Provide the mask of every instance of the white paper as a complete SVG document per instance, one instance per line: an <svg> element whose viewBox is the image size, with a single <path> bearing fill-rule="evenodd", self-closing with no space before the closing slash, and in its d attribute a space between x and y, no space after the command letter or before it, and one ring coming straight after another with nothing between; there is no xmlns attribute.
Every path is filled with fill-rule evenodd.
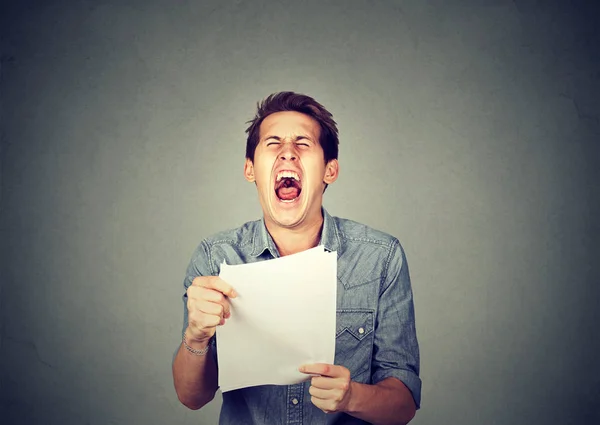
<svg viewBox="0 0 600 425"><path fill-rule="evenodd" d="M327 253L321 245L303 252L267 261L232 266L223 263L219 276L236 290L238 297L230 299L231 316L223 326L217 327L217 351L219 370L219 384L222 392L240 388L266 384L289 385L304 381L311 377L298 371L299 365L315 363L333 364L335 352L337 269L337 252Z"/></svg>

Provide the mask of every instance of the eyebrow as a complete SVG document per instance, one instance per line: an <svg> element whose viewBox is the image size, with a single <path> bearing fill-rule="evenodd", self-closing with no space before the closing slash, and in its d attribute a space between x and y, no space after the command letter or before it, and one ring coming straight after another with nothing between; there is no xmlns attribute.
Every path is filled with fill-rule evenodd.
<svg viewBox="0 0 600 425"><path fill-rule="evenodd" d="M273 135L270 135L266 137L262 140L265 141L270 139L274 139L278 141L281 141L282 139L281 137ZM306 139L307 140L312 141L312 139L307 136L301 135L297 136L296 136L294 140L295 141Z"/></svg>

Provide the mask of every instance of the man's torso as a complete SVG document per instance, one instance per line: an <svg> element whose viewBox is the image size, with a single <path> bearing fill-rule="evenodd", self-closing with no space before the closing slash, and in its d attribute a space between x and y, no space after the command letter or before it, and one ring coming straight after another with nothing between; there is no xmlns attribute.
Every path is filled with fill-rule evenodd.
<svg viewBox="0 0 600 425"><path fill-rule="evenodd" d="M323 210L324 222L321 244L329 251L336 251L338 255L335 364L344 366L350 370L352 380L361 383L371 384L374 335L383 283L392 248L398 242L391 236L355 222L330 216ZM245 388L224 393L220 424L365 424L361 420L345 414L325 414L311 403L308 391L310 381L299 384L286 386L271 385ZM219 275L222 262L232 265L244 264L271 259L279 256L273 241L265 230L262 219L244 224L239 228L220 233L203 241L207 261L202 268L209 270L195 270L201 274Z"/></svg>

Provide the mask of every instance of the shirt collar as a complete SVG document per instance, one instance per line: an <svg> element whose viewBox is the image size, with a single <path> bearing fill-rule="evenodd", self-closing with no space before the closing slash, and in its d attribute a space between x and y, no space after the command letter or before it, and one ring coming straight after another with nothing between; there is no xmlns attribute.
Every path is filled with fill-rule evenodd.
<svg viewBox="0 0 600 425"><path fill-rule="evenodd" d="M340 243L338 231L336 223L333 217L329 215L325 208L322 208L323 218L324 216L324 221L320 244L322 244L327 252L332 252L338 250Z"/></svg>
<svg viewBox="0 0 600 425"><path fill-rule="evenodd" d="M270 235L267 230L263 216L260 220L255 227L254 236L253 247L252 251L250 255L254 257L260 256L265 250L269 250L273 258L279 257L278 251Z"/></svg>
<svg viewBox="0 0 600 425"><path fill-rule="evenodd" d="M279 257L278 251L272 238L268 232L263 218L255 226L253 246L251 255L258 258L265 250L269 251L273 258ZM336 251L339 247L340 244L338 230L334 219L329 214L323 206L322 208L323 220L323 227L321 235L320 244L324 246L325 250L329 252Z"/></svg>

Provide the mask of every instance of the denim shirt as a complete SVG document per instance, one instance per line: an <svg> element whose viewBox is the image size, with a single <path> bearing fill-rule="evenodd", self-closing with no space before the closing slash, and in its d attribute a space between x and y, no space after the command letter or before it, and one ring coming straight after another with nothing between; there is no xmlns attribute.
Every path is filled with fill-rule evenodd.
<svg viewBox="0 0 600 425"><path fill-rule="evenodd" d="M420 405L421 383L419 376L419 350L416 336L413 301L408 268L404 251L396 238L353 221L331 216L322 208L324 220L320 243L328 251L337 251L338 265L335 357L334 363L349 368L352 381L373 385L392 376L403 382L412 394L418 409ZM276 425L289 424L365 424L366 422L344 413L325 413L311 403L309 391L310 381L294 385L269 385L244 388L224 393L219 423L223 425L270 424ZM184 284L186 290L195 277L201 275L218 275L223 261L231 265L255 262L279 257L278 251L262 219L247 223L236 229L219 233L202 241L194 253L188 268ZM184 331L187 326L187 297L184 292ZM216 361L217 342L213 342L211 349Z"/></svg>

